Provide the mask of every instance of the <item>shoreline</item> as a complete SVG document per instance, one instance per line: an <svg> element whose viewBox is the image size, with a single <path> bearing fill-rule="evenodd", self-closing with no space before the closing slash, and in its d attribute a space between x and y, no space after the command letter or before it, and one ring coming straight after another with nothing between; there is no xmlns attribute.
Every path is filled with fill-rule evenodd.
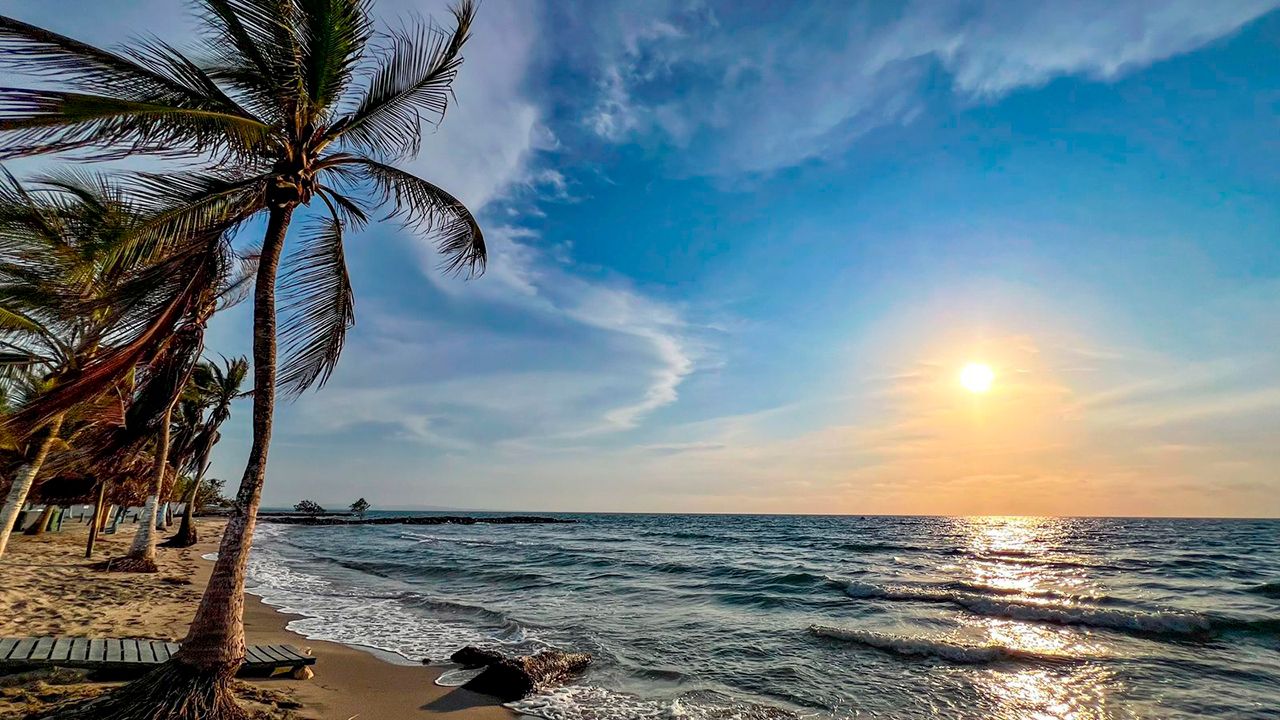
<svg viewBox="0 0 1280 720"><path fill-rule="evenodd" d="M202 556L217 552L223 520L203 517L197 521L202 540L190 549L157 548L158 574L106 573L93 570L82 554L88 526L72 524L57 532L35 537L15 535L4 558L0 559L0 636L59 636L142 637L175 641L182 639L214 565ZM251 644L290 644L310 651L317 659L313 679L299 680L286 677L243 679L249 694L240 693L247 706L266 711L266 717L317 720L371 720L439 717L454 720L511 720L522 717L491 698L458 688L438 686L435 681L448 668L416 664L380 650L309 638L287 628L298 615L280 611L252 593L246 593L244 617L246 641ZM0 690L0 716L13 711L19 717L57 698L90 695L114 683L76 681L60 685L32 679L28 693L19 686ZM127 526L120 534L101 536L93 562L126 554L135 531Z"/></svg>
<svg viewBox="0 0 1280 720"><path fill-rule="evenodd" d="M289 622L304 615L286 612L269 605L251 592L246 594L244 618L246 638L253 643L292 644L302 649L309 648L317 660L314 678L303 681L288 679L262 681L266 683L287 683L306 714L315 713L318 718L336 718L340 720L427 717L452 718L456 720L510 720L521 717L492 698L458 688L439 686L435 681L448 669L444 666L415 664L400 656L375 648L309 638L288 628ZM200 560L211 568L212 562Z"/></svg>

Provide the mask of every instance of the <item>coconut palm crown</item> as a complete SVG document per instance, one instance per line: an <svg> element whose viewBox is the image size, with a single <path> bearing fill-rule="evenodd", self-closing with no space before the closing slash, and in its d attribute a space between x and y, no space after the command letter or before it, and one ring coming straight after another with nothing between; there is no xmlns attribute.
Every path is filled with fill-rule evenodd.
<svg viewBox="0 0 1280 720"><path fill-rule="evenodd" d="M465 205L441 188L390 163L418 152L423 124L443 118L476 8L473 0L463 0L453 11L457 25L451 33L425 23L376 34L366 0L199 0L199 16L206 26L198 52L189 56L156 39L109 52L16 20L0 16L0 66L36 77L58 89L0 88L0 160L59 151L106 159L142 153L198 159L219 170L191 176L141 176L140 187L168 201L184 200L183 211L169 220L186 228L268 212L281 239L295 207L320 200L324 217L307 230L280 278L285 301L281 336L287 352L279 373L280 386L295 394L330 376L353 318L353 297L343 252L343 230L367 222L369 205L388 205L391 215L436 239L448 272L472 273L482 270L486 257L482 231ZM170 224L156 244L182 236ZM268 238L263 247L264 260L281 249Z"/></svg>

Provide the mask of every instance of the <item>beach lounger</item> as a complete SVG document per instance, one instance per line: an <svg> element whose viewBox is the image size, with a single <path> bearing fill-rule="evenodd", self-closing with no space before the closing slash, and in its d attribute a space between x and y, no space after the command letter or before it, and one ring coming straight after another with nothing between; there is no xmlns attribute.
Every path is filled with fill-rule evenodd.
<svg viewBox="0 0 1280 720"><path fill-rule="evenodd" d="M98 670L142 669L168 661L179 649L179 644L153 640L141 639L48 637L28 638L0 637L0 671L52 666ZM245 662L240 671L241 675L270 675L281 669L296 673L316 662L316 658L304 654L291 645L254 645L247 648Z"/></svg>

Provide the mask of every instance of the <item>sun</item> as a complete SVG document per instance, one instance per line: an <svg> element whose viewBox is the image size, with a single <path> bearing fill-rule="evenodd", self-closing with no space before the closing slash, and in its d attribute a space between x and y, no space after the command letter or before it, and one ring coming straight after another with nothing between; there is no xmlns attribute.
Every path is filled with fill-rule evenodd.
<svg viewBox="0 0 1280 720"><path fill-rule="evenodd" d="M975 394L981 394L990 391L996 375L989 365L982 363L969 363L960 371L960 384L968 391Z"/></svg>

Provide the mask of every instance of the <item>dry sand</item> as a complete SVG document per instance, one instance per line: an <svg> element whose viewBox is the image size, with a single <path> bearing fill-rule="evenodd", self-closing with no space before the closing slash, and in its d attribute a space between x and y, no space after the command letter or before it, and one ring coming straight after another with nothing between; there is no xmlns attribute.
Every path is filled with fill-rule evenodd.
<svg viewBox="0 0 1280 720"><path fill-rule="evenodd" d="M83 556L87 528L82 524L69 524L60 532L37 537L14 536L0 566L0 636L30 636L49 635L152 638L177 641L183 637L213 563L200 558L215 551L222 522L201 520L202 543L184 550L159 548L158 574L104 573L91 570ZM249 595L245 614L246 636L250 644L286 643L309 649L317 658L313 680L281 679L255 680L242 686L240 696L264 717L351 720L395 720L399 718L449 718L455 720L509 720L516 715L482 695L434 685L439 668L389 663L368 652L339 644L306 639L285 629L289 618ZM0 717L16 717L60 696L90 694L110 685L50 685L47 678L17 686L0 684ZM127 553L135 527L127 526L117 535L101 537L94 561Z"/></svg>

